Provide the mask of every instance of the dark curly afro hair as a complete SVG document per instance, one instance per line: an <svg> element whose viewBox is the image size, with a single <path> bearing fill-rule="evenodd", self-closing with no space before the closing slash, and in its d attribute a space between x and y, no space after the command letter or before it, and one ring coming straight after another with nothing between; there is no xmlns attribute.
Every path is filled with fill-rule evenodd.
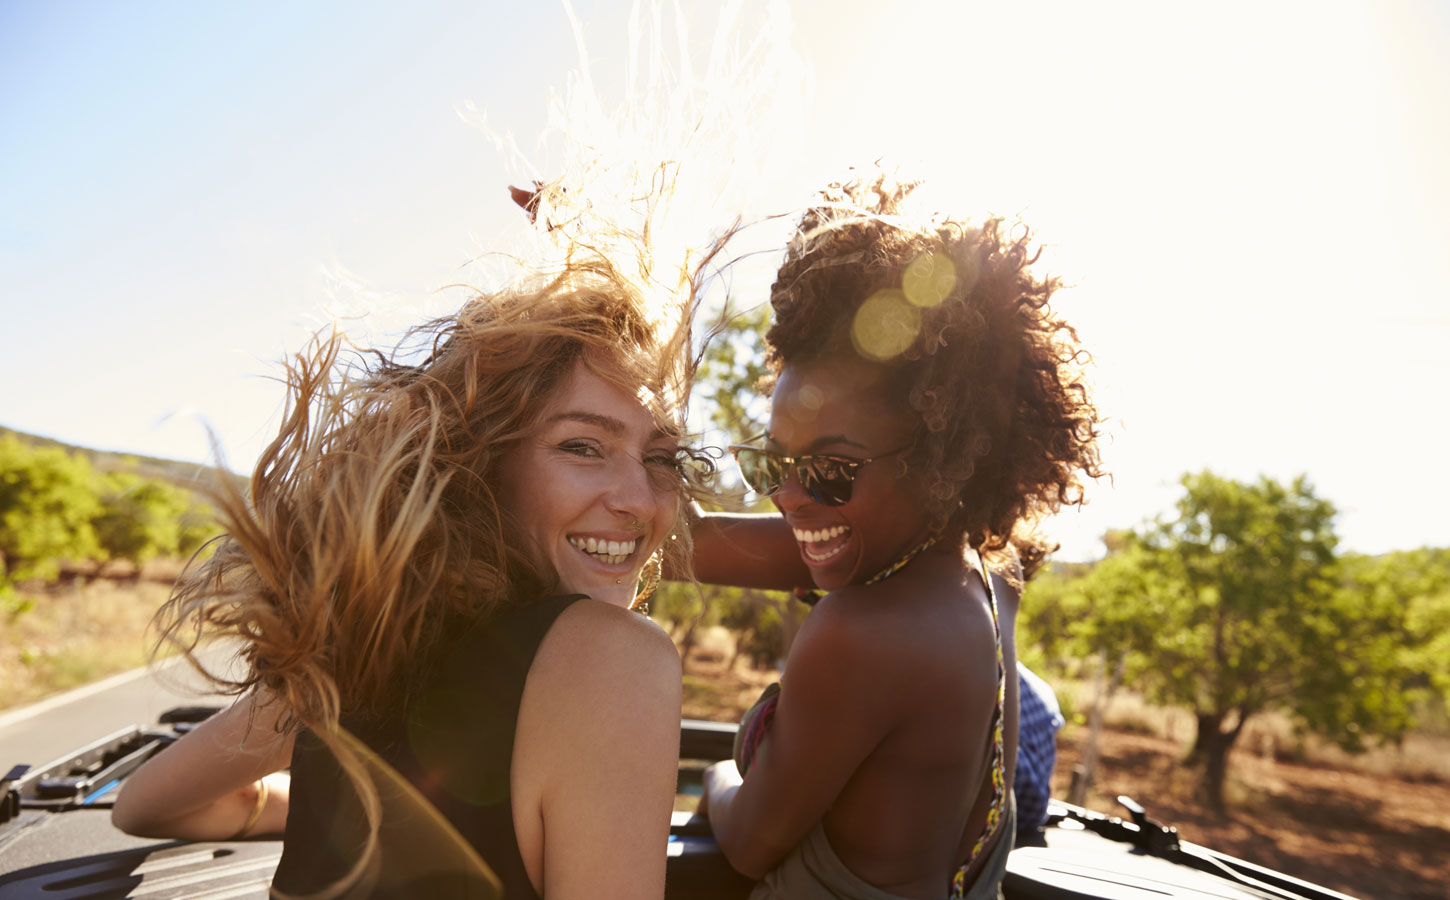
<svg viewBox="0 0 1450 900"><path fill-rule="evenodd" d="M899 473L925 472L928 509L944 538L962 541L1003 562L1015 548L1029 573L1047 552L1033 526L1044 516L1084 501L1082 478L1103 475L1098 451L1099 417L1080 370L1087 358L1074 329L1054 313L1048 303L1059 282L1029 271L1038 258L1025 227L1006 228L998 217L975 224L948 218L910 219L901 213L915 183L898 183L878 170L873 175L827 188L799 224L770 294L776 320L767 335L769 365L776 374L785 366L849 357L884 367L888 388L920 417L912 446L900 459Z"/></svg>

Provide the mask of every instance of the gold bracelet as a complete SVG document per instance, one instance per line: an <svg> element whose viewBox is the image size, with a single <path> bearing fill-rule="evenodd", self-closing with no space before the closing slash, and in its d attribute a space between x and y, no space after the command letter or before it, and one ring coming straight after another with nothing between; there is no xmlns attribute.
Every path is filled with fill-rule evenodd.
<svg viewBox="0 0 1450 900"><path fill-rule="evenodd" d="M243 839L259 820L265 808L269 795L269 788L265 777L257 782L259 788L256 802L251 812L240 829L227 840L235 841Z"/></svg>

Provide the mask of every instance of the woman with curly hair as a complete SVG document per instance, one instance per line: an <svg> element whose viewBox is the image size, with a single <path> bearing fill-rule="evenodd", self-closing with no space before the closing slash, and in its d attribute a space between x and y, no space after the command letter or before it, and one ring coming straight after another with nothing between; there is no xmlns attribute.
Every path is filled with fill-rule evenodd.
<svg viewBox="0 0 1450 900"><path fill-rule="evenodd" d="M916 220L900 214L910 188L880 177L832 187L802 219L771 292L775 320L767 335L769 363L775 374L769 429L758 443L733 449L748 485L771 498L780 515L697 514L695 568L700 581L763 588L813 586L823 592L795 639L778 692L773 686L742 722L736 758L707 772L705 805L719 845L737 870L760 880L754 898L996 897L1013 837L1011 798L1017 719L1014 628L1022 563L1040 562L1044 549L1030 529L1037 518L1082 500L1081 476L1098 476L1097 413L1074 366L1081 354L1075 332L1048 307L1058 281L1035 275L1026 232L1007 233L997 218L975 225L951 219Z"/></svg>
<svg viewBox="0 0 1450 900"><path fill-rule="evenodd" d="M286 833L273 891L286 896L495 896L494 875L508 898L661 896L679 745L680 663L668 635L632 609L640 582L651 588L664 554L687 555L689 536L675 525L687 496L681 447L683 398L688 394L689 303L669 314L646 303L644 290L601 258L580 252L561 271L470 300L457 314L421 327L399 351L347 353L340 335L319 338L289 366L286 420L252 474L250 498L225 490L216 499L229 535L182 581L158 617L162 634L190 655L201 635L238 639L245 672L238 680L213 679L239 698L132 775L115 805L114 822L131 833L207 841Z"/></svg>

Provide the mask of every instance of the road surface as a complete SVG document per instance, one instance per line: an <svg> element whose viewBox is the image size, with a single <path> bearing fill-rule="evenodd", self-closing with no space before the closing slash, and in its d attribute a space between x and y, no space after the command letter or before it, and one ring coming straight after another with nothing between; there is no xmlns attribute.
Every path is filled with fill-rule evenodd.
<svg viewBox="0 0 1450 900"><path fill-rule="evenodd" d="M0 778L15 764L41 765L93 741L131 725L155 723L161 712L176 706L206 704L224 705L229 700L208 693L204 680L179 659L171 659L152 669L137 669L0 715ZM233 645L205 649L199 656L209 668L226 666L232 658Z"/></svg>

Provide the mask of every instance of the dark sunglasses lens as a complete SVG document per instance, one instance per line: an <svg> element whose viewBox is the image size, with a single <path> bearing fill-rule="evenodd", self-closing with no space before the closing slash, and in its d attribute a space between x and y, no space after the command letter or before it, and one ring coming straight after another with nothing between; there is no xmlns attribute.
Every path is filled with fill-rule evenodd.
<svg viewBox="0 0 1450 900"><path fill-rule="evenodd" d="M840 506L850 501L855 468L839 461L820 457L808 457L797 465L803 487L816 503L826 506Z"/></svg>
<svg viewBox="0 0 1450 900"><path fill-rule="evenodd" d="M734 451L744 481L755 492L762 495L769 495L778 490L783 480L781 473L782 468L779 461L764 451L750 448L741 448Z"/></svg>

